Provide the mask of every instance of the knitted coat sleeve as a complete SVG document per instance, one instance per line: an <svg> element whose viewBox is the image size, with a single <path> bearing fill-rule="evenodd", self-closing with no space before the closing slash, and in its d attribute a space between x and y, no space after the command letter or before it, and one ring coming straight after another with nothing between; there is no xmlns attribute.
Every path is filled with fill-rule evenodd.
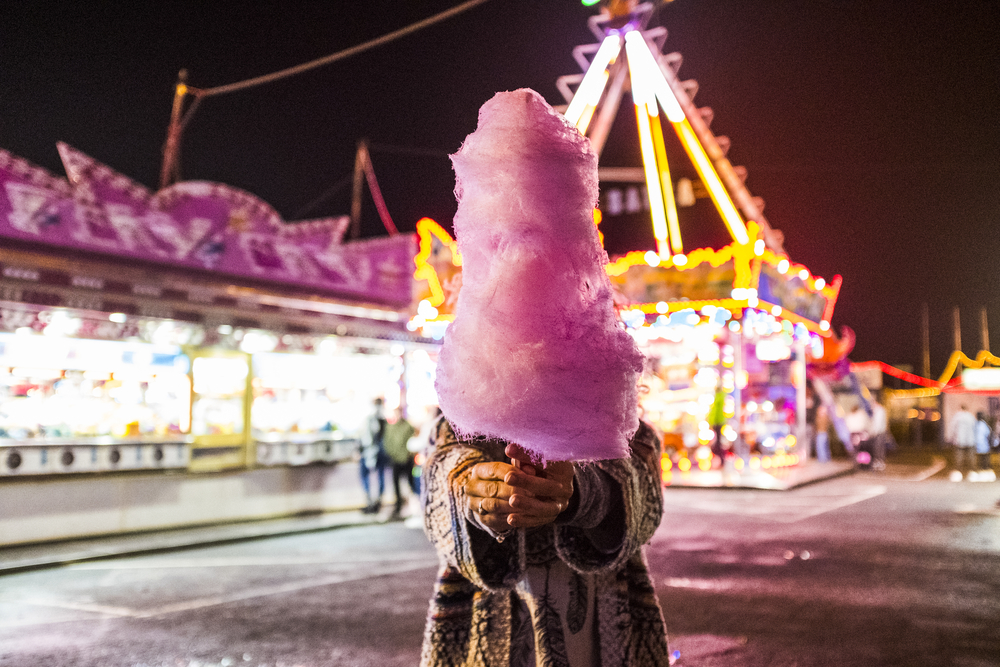
<svg viewBox="0 0 1000 667"><path fill-rule="evenodd" d="M495 591L511 589L523 575L525 565L522 530L512 530L503 542L498 542L490 531L476 521L475 517L469 512L464 487L474 465L481 462L505 460L503 453L504 445L500 441L480 439L460 441L446 420L442 418L437 425L434 451L430 455L422 473L422 491L424 510L425 531L441 558L477 587Z"/></svg>
<svg viewBox="0 0 1000 667"><path fill-rule="evenodd" d="M599 461L593 464L577 467L576 479L580 504L574 518L564 523L557 523L555 545L560 557L571 567L582 572L595 572L620 568L650 540L662 518L663 504L660 471L660 441L650 426L640 421L640 426L630 443L630 458Z"/></svg>

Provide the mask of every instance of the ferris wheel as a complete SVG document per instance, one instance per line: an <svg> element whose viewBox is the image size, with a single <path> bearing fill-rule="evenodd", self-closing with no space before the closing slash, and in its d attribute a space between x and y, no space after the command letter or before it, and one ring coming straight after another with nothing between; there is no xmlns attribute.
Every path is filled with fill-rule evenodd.
<svg viewBox="0 0 1000 667"><path fill-rule="evenodd" d="M710 109L699 109L691 102L698 88L695 81L680 81L677 77L682 55L676 53L660 53L668 33L664 27L646 28L655 8L651 3L637 4L636 0L609 0L603 4L601 13L591 17L588 24L599 42L576 47L573 54L585 73L559 77L557 86L567 102L563 115L589 138L596 152L601 154L627 88L631 90L636 116L643 164L641 180L645 181L658 256L666 261L683 256L684 248L678 217L675 190L664 145L662 113L677 136L733 240L744 245L749 242L746 220L756 222L766 246L774 252L782 252L783 235L771 227L762 212L763 200L751 195L744 184L745 169L733 166L725 156L729 146L729 138L715 136L708 126L712 113ZM601 168L601 175L610 175L611 169Z"/></svg>

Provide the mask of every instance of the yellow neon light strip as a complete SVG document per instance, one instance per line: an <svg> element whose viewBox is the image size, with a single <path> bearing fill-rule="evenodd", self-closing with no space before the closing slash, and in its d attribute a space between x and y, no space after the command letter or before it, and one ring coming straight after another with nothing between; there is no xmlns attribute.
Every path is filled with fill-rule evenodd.
<svg viewBox="0 0 1000 667"><path fill-rule="evenodd" d="M748 243L749 237L742 219L707 155L689 123L686 119L672 124L703 182L706 186L713 201L734 240L742 244Z"/></svg>
<svg viewBox="0 0 1000 667"><path fill-rule="evenodd" d="M697 138L675 96L641 34L637 31L630 31L625 37L628 50L630 69L639 69L647 74L656 98L673 126L700 176L734 240L741 244L746 244L749 238L743 221L700 142Z"/></svg>
<svg viewBox="0 0 1000 667"><path fill-rule="evenodd" d="M585 134L595 108L600 100L608 79L607 67L615 60L621 49L621 39L619 35L615 34L606 37L598 50L573 98L564 114L566 118L580 129L581 133ZM589 107L589 113L585 113Z"/></svg>
<svg viewBox="0 0 1000 667"><path fill-rule="evenodd" d="M626 44L632 87L632 92L640 140L640 144L654 233L657 243L657 252L662 257L669 257L667 220L665 214L665 205L659 176L651 127L652 118L649 109L650 103L655 104L655 100L648 86L648 78L642 75L643 68L634 66L636 60L632 59L636 51L636 43L634 39L627 39Z"/></svg>
<svg viewBox="0 0 1000 667"><path fill-rule="evenodd" d="M959 350L955 350L951 355L944 371L938 380L942 385L948 382L952 378L958 367L959 363L968 368L981 368L987 363L993 366L1000 366L1000 357L995 356L986 350L981 350L973 361L969 357Z"/></svg>
<svg viewBox="0 0 1000 667"><path fill-rule="evenodd" d="M462 260L455 240L433 219L425 217L419 220L417 224L417 232L419 239L419 247L418 254L414 257L415 271L413 276L416 281L427 280L431 296L428 300L435 307L440 306L444 301L445 295L436 271L432 265L428 263L433 247L433 236L451 251L451 263L458 268L462 265Z"/></svg>
<svg viewBox="0 0 1000 667"><path fill-rule="evenodd" d="M679 222L672 182L666 155L662 130L658 114L654 114L648 119L651 125L653 143L657 167L658 167L665 207L670 243L673 254L683 254L683 247L679 227Z"/></svg>

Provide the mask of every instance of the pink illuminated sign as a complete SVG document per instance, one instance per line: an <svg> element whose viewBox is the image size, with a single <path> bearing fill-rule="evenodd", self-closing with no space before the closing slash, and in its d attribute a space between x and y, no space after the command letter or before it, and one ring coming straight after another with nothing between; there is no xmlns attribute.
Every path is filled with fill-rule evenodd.
<svg viewBox="0 0 1000 667"><path fill-rule="evenodd" d="M68 178L61 178L0 148L0 237L122 257L125 261L140 260L298 286L346 297L402 306L410 303L413 258L416 252L415 236L410 234L342 243L348 216L286 223L269 204L249 193L226 185L201 181L183 181L155 193L62 142L58 147Z"/></svg>

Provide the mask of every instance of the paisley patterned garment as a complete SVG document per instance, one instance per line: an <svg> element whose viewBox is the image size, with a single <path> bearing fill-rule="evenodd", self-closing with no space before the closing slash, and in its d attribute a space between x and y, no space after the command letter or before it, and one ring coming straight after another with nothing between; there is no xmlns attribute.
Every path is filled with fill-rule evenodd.
<svg viewBox="0 0 1000 667"><path fill-rule="evenodd" d="M468 510L463 488L474 464L486 461L506 461L503 441L481 438L461 441L444 418L436 425L436 444L422 473L425 529L442 562L428 616L420 666L424 667L665 667L669 664L665 627L641 549L652 536L662 517L662 495L659 473L660 442L649 425L642 424L630 444L631 458L575 465L575 498L554 525L512 531L502 542Z"/></svg>

